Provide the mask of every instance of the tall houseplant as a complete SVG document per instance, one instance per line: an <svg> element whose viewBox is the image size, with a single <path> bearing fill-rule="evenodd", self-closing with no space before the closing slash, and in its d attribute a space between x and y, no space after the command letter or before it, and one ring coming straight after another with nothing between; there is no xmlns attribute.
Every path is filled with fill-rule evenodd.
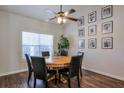
<svg viewBox="0 0 124 93"><path fill-rule="evenodd" d="M61 37L58 44L58 48L59 52L58 50L59 55L63 56L67 56L68 54L69 45L70 45L68 38L62 35L61 36Z"/></svg>

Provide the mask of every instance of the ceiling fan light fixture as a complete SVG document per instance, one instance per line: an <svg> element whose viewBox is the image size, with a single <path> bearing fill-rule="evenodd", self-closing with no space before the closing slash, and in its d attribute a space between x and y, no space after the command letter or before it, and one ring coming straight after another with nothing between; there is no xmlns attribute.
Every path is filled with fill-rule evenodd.
<svg viewBox="0 0 124 93"><path fill-rule="evenodd" d="M58 23L61 24L62 22L62 17L58 17Z"/></svg>
<svg viewBox="0 0 124 93"><path fill-rule="evenodd" d="M66 23L67 20L64 18L63 19L63 23Z"/></svg>
<svg viewBox="0 0 124 93"><path fill-rule="evenodd" d="M64 15L67 16L68 14L68 12L65 12Z"/></svg>
<svg viewBox="0 0 124 93"><path fill-rule="evenodd" d="M67 20L63 17L58 17L58 23L61 24L66 23Z"/></svg>

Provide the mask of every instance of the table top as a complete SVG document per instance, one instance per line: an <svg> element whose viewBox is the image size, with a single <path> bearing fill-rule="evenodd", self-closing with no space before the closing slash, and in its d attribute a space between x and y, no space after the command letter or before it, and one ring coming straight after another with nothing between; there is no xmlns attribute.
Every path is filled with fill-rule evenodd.
<svg viewBox="0 0 124 93"><path fill-rule="evenodd" d="M72 57L66 56L57 56L53 57L50 57L46 58L46 61L47 67L52 68L50 67L54 68L57 68L69 66L69 65L71 58Z"/></svg>

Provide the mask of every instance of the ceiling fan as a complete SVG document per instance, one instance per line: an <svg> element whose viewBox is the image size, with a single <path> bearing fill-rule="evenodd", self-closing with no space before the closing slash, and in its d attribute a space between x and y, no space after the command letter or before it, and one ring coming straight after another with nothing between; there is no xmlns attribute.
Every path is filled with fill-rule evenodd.
<svg viewBox="0 0 124 93"><path fill-rule="evenodd" d="M48 21L53 21L51 20L57 19L58 23L61 24L65 23L67 20L76 21L78 21L78 19L67 15L77 12L76 11L75 9L70 9L69 11L63 12L62 7L62 5L60 5L60 11L56 13L56 12L49 10L47 12L55 14L55 17L48 19Z"/></svg>

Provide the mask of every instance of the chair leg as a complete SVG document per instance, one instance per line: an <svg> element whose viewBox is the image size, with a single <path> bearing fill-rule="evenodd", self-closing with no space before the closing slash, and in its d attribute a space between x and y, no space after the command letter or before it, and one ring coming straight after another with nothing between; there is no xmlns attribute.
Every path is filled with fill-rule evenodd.
<svg viewBox="0 0 124 93"><path fill-rule="evenodd" d="M45 82L45 87L47 88L48 87L47 83L47 79Z"/></svg>
<svg viewBox="0 0 124 93"><path fill-rule="evenodd" d="M29 82L31 78L32 74L32 72L29 72L27 84L29 85Z"/></svg>
<svg viewBox="0 0 124 93"><path fill-rule="evenodd" d="M82 70L80 65L80 74L82 78Z"/></svg>
<svg viewBox="0 0 124 93"><path fill-rule="evenodd" d="M36 88L36 78L34 78L34 88Z"/></svg>
<svg viewBox="0 0 124 93"><path fill-rule="evenodd" d="M71 81L69 77L68 80L68 87L71 88Z"/></svg>
<svg viewBox="0 0 124 93"><path fill-rule="evenodd" d="M80 87L80 79L78 74L77 79L78 83L77 81L78 84L78 87Z"/></svg>
<svg viewBox="0 0 124 93"><path fill-rule="evenodd" d="M59 84L61 79L61 74L59 74Z"/></svg>
<svg viewBox="0 0 124 93"><path fill-rule="evenodd" d="M57 84L57 75L55 75L55 84Z"/></svg>

